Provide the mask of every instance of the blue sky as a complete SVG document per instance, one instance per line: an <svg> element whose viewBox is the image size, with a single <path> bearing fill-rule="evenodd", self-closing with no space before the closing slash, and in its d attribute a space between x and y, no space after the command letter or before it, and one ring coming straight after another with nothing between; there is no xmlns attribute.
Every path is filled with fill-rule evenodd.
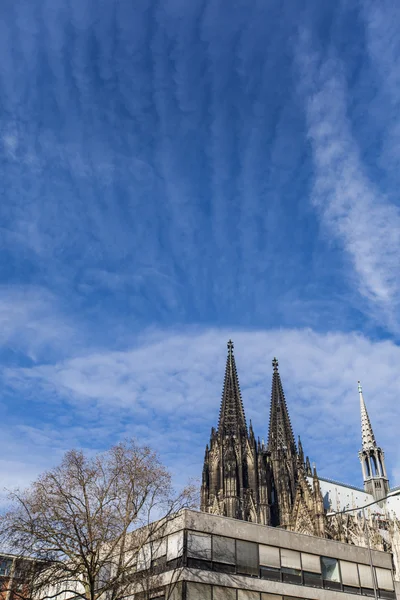
<svg viewBox="0 0 400 600"><path fill-rule="evenodd" d="M357 380L362 379L365 398L379 443L384 447L392 483L400 484L400 453L397 442L400 347L400 217L399 188L400 8L388 0L343 2L252 0L104 0L6 0L0 7L0 377L0 480L7 486L24 485L75 445L96 452L131 434L158 449L180 485L187 477L200 478L205 443L217 420L228 337L233 338L246 412L261 439L267 435L272 357L277 354L294 428L322 476L361 484L357 454L360 444Z"/></svg>

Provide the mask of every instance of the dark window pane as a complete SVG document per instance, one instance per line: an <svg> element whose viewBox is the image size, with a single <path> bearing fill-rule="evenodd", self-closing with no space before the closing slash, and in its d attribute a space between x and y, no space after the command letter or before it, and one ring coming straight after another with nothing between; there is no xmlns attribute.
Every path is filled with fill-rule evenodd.
<svg viewBox="0 0 400 600"><path fill-rule="evenodd" d="M315 587L322 587L322 579L320 574L313 572L311 572L303 571L303 575L304 585Z"/></svg>
<svg viewBox="0 0 400 600"><path fill-rule="evenodd" d="M287 568L282 567L281 572L282 570L282 578L283 582L297 584L301 584L302 582L301 575L301 571L297 569Z"/></svg>
<svg viewBox="0 0 400 600"><path fill-rule="evenodd" d="M281 574L280 569L262 566L260 568L261 578L274 581L280 581L281 579Z"/></svg>
<svg viewBox="0 0 400 600"><path fill-rule="evenodd" d="M258 576L258 546L256 543L241 541L243 540L236 540L237 564L237 572L243 574Z"/></svg>
<svg viewBox="0 0 400 600"><path fill-rule="evenodd" d="M189 568L192 568L206 570L210 570L212 569L212 565L211 561L207 561L193 558L188 558L188 559L187 563Z"/></svg>
<svg viewBox="0 0 400 600"><path fill-rule="evenodd" d="M361 591L359 587L351 586L347 585L343 585L343 591L347 593L361 594Z"/></svg>
<svg viewBox="0 0 400 600"><path fill-rule="evenodd" d="M235 540L233 539L220 536L213 536L212 544L213 560L217 562L231 564L235 565Z"/></svg>
<svg viewBox="0 0 400 600"><path fill-rule="evenodd" d="M324 588L334 590L341 590L342 588L341 583L339 582L324 580Z"/></svg>
<svg viewBox="0 0 400 600"><path fill-rule="evenodd" d="M361 590L362 595L370 596L374 596L374 590L370 588L365 588L364 586Z"/></svg>
<svg viewBox="0 0 400 600"><path fill-rule="evenodd" d="M390 600L395 600L396 596L395 591L385 590L381 590L380 588L379 592L379 596L382 598Z"/></svg>
<svg viewBox="0 0 400 600"><path fill-rule="evenodd" d="M235 573L236 571L235 565L232 565L223 563L213 562L213 570L217 572L224 573Z"/></svg>

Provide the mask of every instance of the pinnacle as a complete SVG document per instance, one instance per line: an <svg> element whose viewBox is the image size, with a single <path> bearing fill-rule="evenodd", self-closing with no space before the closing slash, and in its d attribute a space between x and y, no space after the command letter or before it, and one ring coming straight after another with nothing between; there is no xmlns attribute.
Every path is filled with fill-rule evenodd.
<svg viewBox="0 0 400 600"><path fill-rule="evenodd" d="M235 360L233 352L234 345L231 339L227 344L228 353L226 365L219 420L218 432L223 435L231 435L235 436L241 433L247 436L247 428L237 372Z"/></svg>
<svg viewBox="0 0 400 600"><path fill-rule="evenodd" d="M377 447L377 445L365 403L363 396L362 389L360 381L358 381L358 389L360 401L361 424L362 436L362 449L365 450L372 448Z"/></svg>
<svg viewBox="0 0 400 600"><path fill-rule="evenodd" d="M291 452L292 454L296 454L296 445L285 398L278 368L278 361L275 357L272 362L273 370L270 417L269 432L268 446L270 450L282 450Z"/></svg>

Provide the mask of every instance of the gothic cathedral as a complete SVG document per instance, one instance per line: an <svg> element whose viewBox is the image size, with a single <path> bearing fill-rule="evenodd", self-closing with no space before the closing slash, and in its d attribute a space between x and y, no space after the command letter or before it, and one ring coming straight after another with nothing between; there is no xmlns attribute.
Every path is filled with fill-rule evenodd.
<svg viewBox="0 0 400 600"><path fill-rule="evenodd" d="M365 545L365 531L376 549L392 550L398 578L400 570L400 497L393 497L378 503L366 513L361 507L385 498L390 491L383 451L376 442L359 383L362 436L362 448L359 453L364 481L364 489L320 478L315 467L311 469L309 458L305 458L300 438L296 445L276 358L272 362L273 369L269 429L267 444L256 440L252 425L247 426L233 350L233 342L228 341L228 352L218 427L211 430L210 444L206 447L201 490L201 510L207 512L262 524L280 527L301 533L325 537L359 545ZM359 508L352 513L338 514L342 509Z"/></svg>

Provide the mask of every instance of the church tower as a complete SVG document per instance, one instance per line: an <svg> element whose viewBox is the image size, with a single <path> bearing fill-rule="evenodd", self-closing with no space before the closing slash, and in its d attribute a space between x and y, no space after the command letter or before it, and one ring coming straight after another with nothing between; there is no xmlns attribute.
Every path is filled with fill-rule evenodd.
<svg viewBox="0 0 400 600"><path fill-rule="evenodd" d="M362 448L359 453L360 462L361 462L365 491L373 495L376 500L383 498L389 493L389 483L387 475L383 450L378 446L375 438L363 396L361 384L358 381L358 389L360 402L362 441Z"/></svg>
<svg viewBox="0 0 400 600"><path fill-rule="evenodd" d="M298 477L298 455L295 441L278 367L278 361L275 357L272 362L273 371L270 412L269 433L267 447L272 466L273 476L273 488L271 524L287 528L290 526L291 515L295 497Z"/></svg>
<svg viewBox="0 0 400 600"><path fill-rule="evenodd" d="M211 431L210 443L206 449L202 479L201 498L201 510L207 512L269 525L269 483L268 468L264 454L260 452L261 448L256 442L251 424L249 432L247 427L233 350L233 343L230 339L227 345L228 352L219 418L218 428ZM261 503L259 496L260 490L262 492Z"/></svg>

